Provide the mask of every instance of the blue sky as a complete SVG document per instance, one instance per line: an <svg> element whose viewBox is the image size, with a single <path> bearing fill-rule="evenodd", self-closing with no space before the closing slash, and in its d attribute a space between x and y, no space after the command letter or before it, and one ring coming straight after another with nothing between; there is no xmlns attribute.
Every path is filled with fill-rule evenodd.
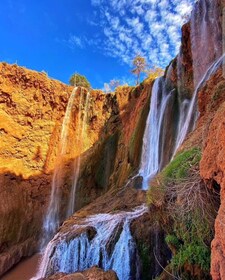
<svg viewBox="0 0 225 280"><path fill-rule="evenodd" d="M91 83L94 88L101 88L112 79L118 79L123 83L132 84L134 80L130 72L132 59L138 54L145 56L150 66L158 66L165 67L178 52L180 44L180 29L185 19L185 15L190 13L195 0L41 0L37 1L25 0L1 0L0 17L0 34L1 38L0 51L0 60L15 64L39 71L45 70L49 76L67 83L71 75L75 72L85 75Z"/></svg>

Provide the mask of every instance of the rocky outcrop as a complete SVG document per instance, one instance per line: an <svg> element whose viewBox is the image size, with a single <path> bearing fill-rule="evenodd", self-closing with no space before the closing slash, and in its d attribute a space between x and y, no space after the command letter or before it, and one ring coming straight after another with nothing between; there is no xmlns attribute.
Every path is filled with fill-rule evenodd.
<svg viewBox="0 0 225 280"><path fill-rule="evenodd" d="M198 133L202 132L203 148L203 154L200 166L200 171L201 175L212 189L213 187L216 192L220 193L221 204L218 213L215 224L215 237L212 243L212 253L211 270L212 278L217 280L225 278L225 260L224 256L225 252L225 246L224 231L225 233L224 220L225 216L224 214L225 208L224 204L225 200L224 192L225 188L225 179L224 175L225 169L225 98L225 80L221 68L207 83L203 89L199 93L199 100L200 116Z"/></svg>
<svg viewBox="0 0 225 280"><path fill-rule="evenodd" d="M166 265L167 260L170 256L170 252L164 240L164 234L160 226L156 226L153 222L154 211L149 212L142 206L146 199L146 191L136 190L130 186L128 186L120 190L116 189L110 191L93 202L75 213L75 214L64 222L58 233L49 244L45 252L41 265L45 269L44 274L51 275L59 271L78 271L83 269L77 269L77 259L79 259L79 266L94 264L103 267L108 265L104 263L110 260L110 266L118 273L119 279L127 279L128 275L133 279L150 279L157 276L163 270L158 261L162 265ZM80 247L76 247L78 243ZM85 254L81 253L85 250ZM62 260L62 253L64 256Z"/></svg>
<svg viewBox="0 0 225 280"><path fill-rule="evenodd" d="M118 279L115 272L111 270L109 271L103 271L103 270L96 267L93 267L81 273L76 273L68 275L61 273L56 274L47 278L42 279L45 280L101 280L99 279L106 280L118 280Z"/></svg>
<svg viewBox="0 0 225 280"><path fill-rule="evenodd" d="M33 71L13 65L1 63L0 68L0 168L0 187L1 197L0 214L1 218L0 227L0 275L25 256L31 255L37 248L39 235L41 231L43 216L46 212L50 195L52 178L55 169L58 165L58 157L62 124L69 98L74 88L48 78L46 74ZM78 115L79 109L84 113L85 106L81 105L81 99L87 94L84 90L78 89L72 109L72 117L73 123L69 129L70 142L67 146L67 155L60 164L64 167L64 176L61 185L64 195L63 202L68 198L74 159L81 155L81 168L78 182L77 209L92 201L110 189L121 187L128 176L137 170L145 121L148 111L148 101L151 85L134 89L128 87L118 89L117 94L108 94L95 90L90 93L89 102L89 109L86 122L87 136L83 141L82 145L74 145L73 138L78 128Z"/></svg>

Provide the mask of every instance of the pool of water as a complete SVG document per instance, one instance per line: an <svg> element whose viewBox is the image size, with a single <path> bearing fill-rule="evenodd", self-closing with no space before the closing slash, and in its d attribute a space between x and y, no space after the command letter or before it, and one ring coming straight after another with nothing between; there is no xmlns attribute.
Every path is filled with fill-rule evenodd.
<svg viewBox="0 0 225 280"><path fill-rule="evenodd" d="M37 271L39 262L41 257L40 253L35 255L29 258L23 260L15 266L4 275L0 278L2 280L29 280L33 277L34 277Z"/></svg>

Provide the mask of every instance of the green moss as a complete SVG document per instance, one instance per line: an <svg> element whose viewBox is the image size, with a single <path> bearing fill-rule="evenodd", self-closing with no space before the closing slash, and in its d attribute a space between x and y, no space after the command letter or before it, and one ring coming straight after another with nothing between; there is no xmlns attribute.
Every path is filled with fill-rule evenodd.
<svg viewBox="0 0 225 280"><path fill-rule="evenodd" d="M149 205L154 204L152 205L158 206L162 205L164 201L166 189L164 185L151 185L147 193L147 204Z"/></svg>
<svg viewBox="0 0 225 280"><path fill-rule="evenodd" d="M170 182L173 181L180 181L188 177L189 171L192 167L199 163L199 162L201 158L201 151L200 149L195 147L189 150L183 152L177 155L173 161L168 165L166 167L163 171L162 174L163 180L165 184Z"/></svg>
<svg viewBox="0 0 225 280"><path fill-rule="evenodd" d="M169 267L172 272L183 279L208 279L210 272L210 245L213 238L214 230L214 220L218 206L217 200L208 188L205 186L200 177L198 168L201 157L201 150L195 147L178 154L173 160L152 182L147 195L148 203L155 206L154 218L162 225L166 235L165 241L173 254ZM196 194L200 198L196 200Z"/></svg>

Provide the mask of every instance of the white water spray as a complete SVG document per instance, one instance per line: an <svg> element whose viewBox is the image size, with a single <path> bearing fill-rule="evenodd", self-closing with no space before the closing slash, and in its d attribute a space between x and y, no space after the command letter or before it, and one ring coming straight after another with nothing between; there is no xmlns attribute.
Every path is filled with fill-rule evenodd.
<svg viewBox="0 0 225 280"><path fill-rule="evenodd" d="M140 279L139 266L136 243L131 234L130 225L133 220L141 216L148 211L147 206L143 205L130 212L120 212L113 214L99 214L90 216L80 221L78 225L73 226L69 231L63 233L59 232L49 243L46 249L37 274L33 279L34 280L51 275L58 272L72 273L78 271L82 271L91 267L97 265L105 270L113 269L117 273L119 280L129 280L133 279L138 280ZM88 234L86 229L90 228L96 233L92 238ZM79 229L80 234L75 233Z"/></svg>

